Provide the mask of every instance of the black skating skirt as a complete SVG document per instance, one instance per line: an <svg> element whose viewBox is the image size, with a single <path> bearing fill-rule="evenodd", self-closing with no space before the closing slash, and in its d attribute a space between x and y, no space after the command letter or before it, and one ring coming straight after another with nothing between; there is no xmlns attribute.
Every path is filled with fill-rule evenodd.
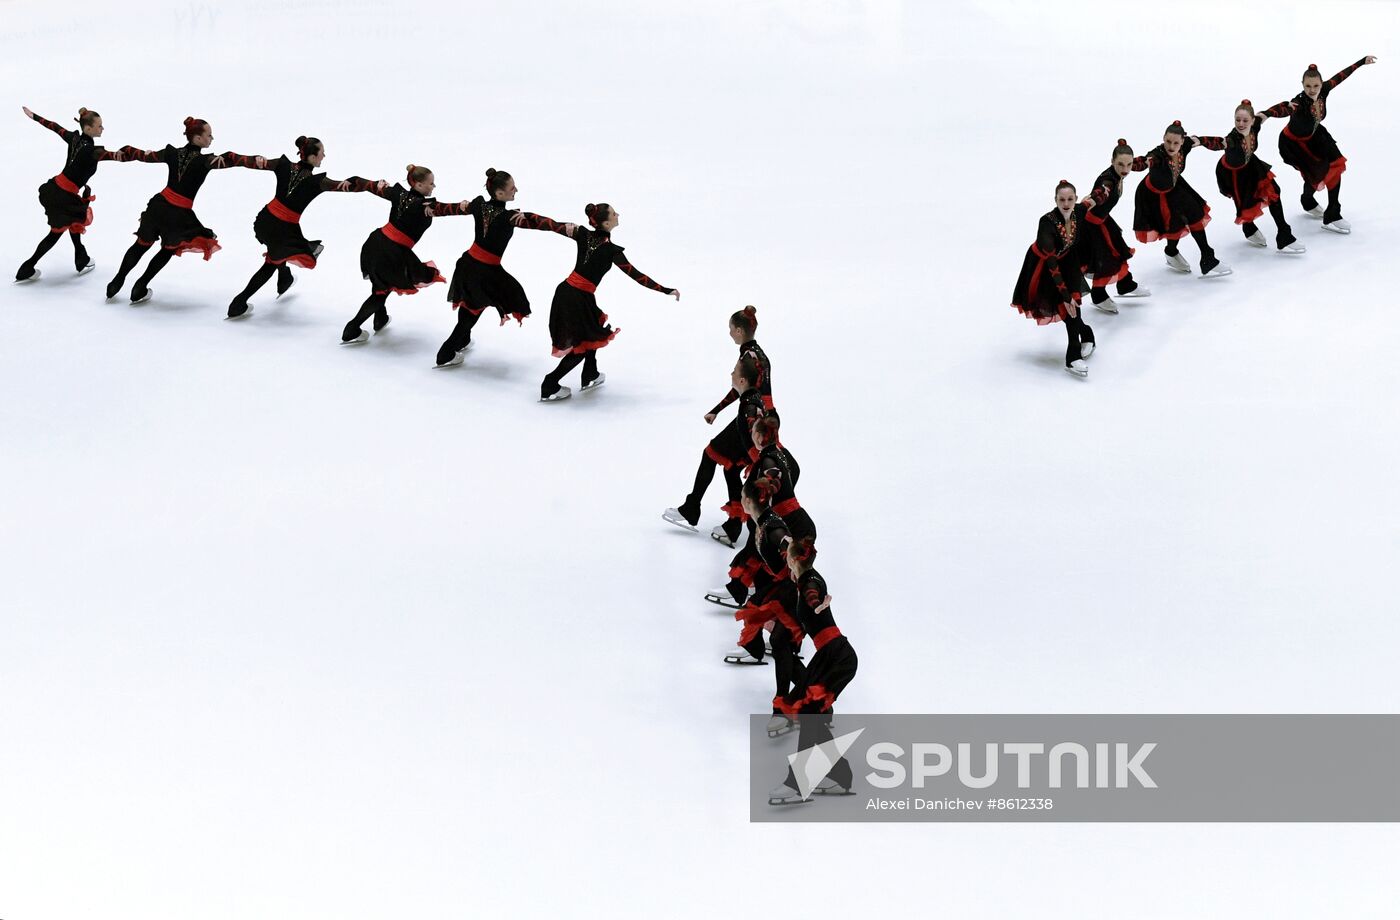
<svg viewBox="0 0 1400 920"><path fill-rule="evenodd" d="M162 193L151 198L142 214L136 235L139 241L149 245L159 240L163 248L178 256L188 252L199 252L207 262L221 247L213 231L202 224L191 208L181 207L171 203Z"/></svg>
<svg viewBox="0 0 1400 920"><path fill-rule="evenodd" d="M598 307L594 294L575 287L564 281L557 286L551 305L549 324L553 356L560 357L570 354L580 354L607 346L621 330L612 328L608 323L608 316Z"/></svg>
<svg viewBox="0 0 1400 920"><path fill-rule="evenodd" d="M1230 167L1222 156L1217 165L1216 174L1219 191L1234 202L1237 212L1235 224L1249 223L1259 219L1272 202L1279 200L1280 191L1270 165L1253 155L1246 163L1237 168Z"/></svg>
<svg viewBox="0 0 1400 920"><path fill-rule="evenodd" d="M1283 161L1297 170L1312 189L1318 191L1335 187L1346 167L1346 161L1329 131L1319 123L1311 135L1305 138L1296 136L1286 126L1279 136L1279 148Z"/></svg>
<svg viewBox="0 0 1400 920"><path fill-rule="evenodd" d="M410 247L402 245L388 238L380 229L376 229L368 237L362 247L360 261L363 278L370 281L374 294L386 294L391 292L401 295L415 295L424 286L447 281L438 271L434 262L422 262Z"/></svg>
<svg viewBox="0 0 1400 920"><path fill-rule="evenodd" d="M494 307L498 312L502 326L511 316L521 323L531 312L528 298L521 284L499 264L491 264L478 260L469 251L461 256L456 264L449 288L448 299L455 309L464 309L478 315L489 307Z"/></svg>
<svg viewBox="0 0 1400 920"><path fill-rule="evenodd" d="M1210 209L1204 200L1185 179L1179 177L1174 187L1165 191L1157 191L1146 178L1138 185L1135 195L1134 231L1138 241L1146 243L1161 239L1176 240L1202 229L1210 222Z"/></svg>
<svg viewBox="0 0 1400 920"><path fill-rule="evenodd" d="M1121 228L1110 214L1097 220L1090 211L1086 216L1087 270L1094 275L1093 288L1103 288L1122 279L1130 273L1129 260L1136 252L1126 241Z"/></svg>
<svg viewBox="0 0 1400 920"><path fill-rule="evenodd" d="M60 186L55 178L49 180L38 188L38 198L45 212L48 225L53 231L84 233L93 220L93 213L89 203L96 199L86 187L77 193L71 192Z"/></svg>
<svg viewBox="0 0 1400 920"><path fill-rule="evenodd" d="M1069 316L1064 298L1055 285L1048 263L1050 257L1033 244L1027 251L1013 294L1012 306L1028 318L1034 319L1039 326L1063 320ZM1077 306L1080 302L1083 277L1075 255L1067 255L1058 259L1059 270L1070 300Z"/></svg>
<svg viewBox="0 0 1400 920"><path fill-rule="evenodd" d="M292 264L307 269L314 269L323 250L322 241L307 240L301 230L299 224L281 219L272 214L265 206L254 219L254 232L257 240L267 247L264 257L266 263L276 265Z"/></svg>

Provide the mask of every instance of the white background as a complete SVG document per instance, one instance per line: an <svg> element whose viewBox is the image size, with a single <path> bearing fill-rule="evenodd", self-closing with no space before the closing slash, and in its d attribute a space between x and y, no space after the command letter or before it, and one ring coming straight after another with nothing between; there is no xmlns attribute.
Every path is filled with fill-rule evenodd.
<svg viewBox="0 0 1400 920"><path fill-rule="evenodd" d="M747 819L746 713L766 711L772 672L721 665L737 627L699 594L722 580L727 552L658 520L686 492L734 357L725 318L753 302L829 584L861 670L839 705L849 712L1396 712L1396 477L1395 154L1399 7L1382 3L1137 4L657 3L83 2L1 5L0 247L16 266L45 232L34 189L61 166L63 146L18 109L67 123L80 104L103 113L109 146L177 143L184 115L210 120L217 150L278 156L303 132L325 140L328 173L397 180L408 161L432 166L444 201L475 196L488 165L516 175L522 208L577 222L587 201L611 201L623 217L615 237L639 268L684 293L679 305L612 273L598 298L624 332L601 356L606 388L559 405L534 402L549 357L548 299L573 262L571 243L521 231L506 257L537 309L523 329L483 320L463 368L430 369L453 318L442 286L390 303L394 325L362 349L337 348L339 329L366 294L357 248L386 210L372 195L321 197L302 223L327 253L286 302L263 292L248 323L219 320L261 257L250 222L272 191L270 176L236 169L211 176L196 207L225 247L210 263L175 259L139 309L101 298L163 166L103 164L88 244L100 269L75 279L66 239L44 261L42 283L0 290L0 915L33 918L663 916L912 910L953 916L1392 917L1395 827L1357 825L751 826ZM1292 96L1309 61L1330 75L1368 52L1382 56L1333 94L1328 123L1349 160L1342 203L1356 233L1343 239L1298 214L1299 181L1264 134L1306 257L1247 249L1213 180L1214 154L1197 152L1186 175L1215 208L1210 238L1237 273L1214 282L1167 273L1159 246L1139 246L1135 273L1155 296L1091 320L1101 342L1087 382L1064 375L1062 327L1036 328L1008 306L1015 275L1058 178L1089 184L1122 134L1145 153L1173 118L1195 133L1226 134L1241 96L1266 106ZM471 239L468 219L440 219L418 250L448 268ZM717 476L703 525L719 521Z"/></svg>

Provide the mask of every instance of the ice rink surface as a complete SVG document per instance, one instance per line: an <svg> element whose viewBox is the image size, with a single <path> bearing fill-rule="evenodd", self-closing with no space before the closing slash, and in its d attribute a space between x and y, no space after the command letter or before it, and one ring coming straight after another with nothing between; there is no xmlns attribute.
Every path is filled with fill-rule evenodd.
<svg viewBox="0 0 1400 920"><path fill-rule="evenodd" d="M782 416L841 626L860 653L860 673L837 707L852 712L1397 712L1397 325L1393 277L1400 204L1394 176L1400 6L1385 3L957 4L818 2L419 4L179 1L142 4L8 2L1 9L0 247L15 268L45 231L34 189L62 165L63 145L20 113L21 104L66 125L81 104L102 112L109 147L177 144L186 114L212 122L216 151L279 156L304 132L324 139L328 174L400 180L409 161L434 168L442 201L475 197L487 166L515 174L522 209L579 222L586 201L612 202L633 264L683 294L679 304L611 272L597 295L623 333L600 355L607 386L559 405L534 402L549 356L547 308L574 250L553 234L518 232L504 263L525 285L537 314L520 329L484 318L462 368L430 367L453 320L442 285L388 304L395 322L363 349L337 348L339 329L365 296L358 247L388 209L370 195L322 196L301 223L327 253L284 302L265 289L249 322L222 323L223 310L262 258L250 222L274 188L270 175L236 169L210 176L195 208L224 246L211 262L174 260L139 308L101 298L162 167L103 163L87 243L100 268L75 278L67 240L45 259L41 283L0 289L0 911L7 919L740 916L1393 917L1397 829L1380 825L749 825L745 714L767 710L770 669L727 669L719 660L738 628L699 595L723 579L727 552L658 518L685 495L733 360L726 316L755 303ZM1236 274L1211 281L1169 273L1158 245L1139 246L1134 271L1154 296L1090 318L1100 342L1087 382L1063 374L1064 331L1026 322L1008 304L1017 269L1060 177L1088 187L1121 135L1145 154L1173 118L1197 134L1226 134L1240 97L1266 106L1291 97L1307 62L1329 76L1368 52L1380 56L1331 95L1327 124L1349 160L1341 198L1353 235L1331 236L1298 213L1299 178L1277 156L1275 121L1262 140L1306 256L1247 248L1213 179L1215 153L1197 151L1186 177L1213 207L1210 241ZM416 251L448 268L471 240L470 218L439 218ZM707 498L704 529L719 521L720 481ZM1130 193L1114 214L1131 227Z"/></svg>

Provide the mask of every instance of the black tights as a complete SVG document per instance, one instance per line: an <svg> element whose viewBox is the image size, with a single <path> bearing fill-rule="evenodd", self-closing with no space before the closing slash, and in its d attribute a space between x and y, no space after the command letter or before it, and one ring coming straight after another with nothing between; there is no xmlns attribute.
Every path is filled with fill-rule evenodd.
<svg viewBox="0 0 1400 920"><path fill-rule="evenodd" d="M682 505L678 509L686 520L694 526L698 522L703 498L712 481L718 464L706 452L702 454L692 490ZM741 474L737 465L732 465L724 470L724 476L730 503L739 502L742 486ZM738 518L729 518L722 527L732 541L736 541L742 530L742 521Z"/></svg>
<svg viewBox="0 0 1400 920"><path fill-rule="evenodd" d="M1082 313L1078 316L1066 316L1064 322L1068 337L1068 343L1066 355L1066 366L1077 360L1081 360L1081 343L1091 343L1095 342L1092 329L1082 320Z"/></svg>
<svg viewBox="0 0 1400 920"><path fill-rule="evenodd" d="M1328 203L1323 216L1324 223L1330 223L1341 218L1340 199L1340 177L1334 185L1328 188ZM1301 199L1302 206L1306 210L1310 210L1316 207L1318 203L1315 196L1313 188L1305 184Z"/></svg>
<svg viewBox="0 0 1400 920"><path fill-rule="evenodd" d="M16 276L16 280L23 280L32 276L38 263L57 243L63 234L63 229L52 230L40 241L33 254L20 268ZM70 231L69 235L75 249L75 268L81 270L90 261L89 256L82 242L82 234Z"/></svg>
<svg viewBox="0 0 1400 920"><path fill-rule="evenodd" d="M1137 289L1138 285L1130 272L1117 282L1116 289L1120 295L1126 295ZM1091 301L1096 304L1103 303L1110 298L1106 287L1094 286L1091 290Z"/></svg>
<svg viewBox="0 0 1400 920"><path fill-rule="evenodd" d="M541 387L541 397L548 397L560 389L562 378L582 362L583 368L581 378L583 383L587 383L599 375L596 353L596 349L589 349L581 354L571 352L563 357L554 371L544 377Z"/></svg>
<svg viewBox="0 0 1400 920"><path fill-rule="evenodd" d="M383 328L389 321L386 305L388 293L374 293L364 302L354 318L344 328L341 341L350 341L357 338L362 332L363 323L373 317L374 321L373 325L376 332Z"/></svg>
<svg viewBox="0 0 1400 920"><path fill-rule="evenodd" d="M436 360L439 365L444 364L451 360L457 352L467 347L471 340L471 332L483 311L474 312L461 305L457 310L456 324L452 332L440 348Z"/></svg>
<svg viewBox="0 0 1400 920"><path fill-rule="evenodd" d="M232 317L244 314L248 308L248 300L272 278L273 274L278 274L278 287L279 293L285 291L291 282L291 272L289 266L264 263L254 274L245 288L235 298L230 305L228 315Z"/></svg>
<svg viewBox="0 0 1400 920"><path fill-rule="evenodd" d="M1268 210L1277 227L1276 242L1277 246L1280 250L1296 241L1286 220L1282 206L1280 201L1276 199L1269 204ZM1249 237L1258 231L1257 225L1251 221L1242 225L1244 236Z"/></svg>
<svg viewBox="0 0 1400 920"><path fill-rule="evenodd" d="M1201 269L1203 274L1217 266L1219 262L1209 244L1204 230L1191 231L1191 236L1199 248L1201 255ZM1178 240L1172 239L1167 242L1165 251L1167 256L1175 256L1179 253Z"/></svg>
<svg viewBox="0 0 1400 920"><path fill-rule="evenodd" d="M129 274L151 247L152 243L143 243L138 239L127 251L124 255L117 274L108 286L107 293L108 298L115 297L124 285Z"/></svg>

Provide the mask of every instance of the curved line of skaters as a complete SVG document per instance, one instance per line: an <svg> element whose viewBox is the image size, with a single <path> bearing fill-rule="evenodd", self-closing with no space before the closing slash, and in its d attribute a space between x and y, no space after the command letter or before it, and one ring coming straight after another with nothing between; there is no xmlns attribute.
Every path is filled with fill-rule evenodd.
<svg viewBox="0 0 1400 920"><path fill-rule="evenodd" d="M253 313L250 299L276 274L279 298L295 284L291 266L314 270L324 246L304 236L300 223L306 208L323 192L369 192L390 204L389 220L367 236L360 253L361 274L371 284L371 293L342 331L341 345L361 345L369 339L362 325L371 319L376 334L389 324L388 295L412 295L429 285L446 281L433 261L422 262L413 251L436 217L470 215L475 221L474 242L457 262L447 296L458 316L454 330L438 351L435 366L445 368L461 364L477 319L489 307L521 323L532 312L522 285L501 266L505 250L516 228L553 231L573 240L577 252L573 270L555 289L549 319L552 353L560 362L541 382L540 400L555 401L572 395L561 378L582 363L582 389L594 389L606 380L598 368L597 353L618 334L596 302L595 291L613 265L644 287L679 298L678 290L657 283L632 265L610 235L619 223L619 211L604 202L586 205L587 228L506 207L519 190L508 172L486 169L486 195L450 204L434 199L435 175L427 167L410 164L401 183L357 177L338 181L316 171L326 157L325 145L316 137L296 138L297 158L206 153L213 142L212 128L204 119L184 118L184 144L150 151L126 145L113 152L98 144L105 128L99 113L81 107L72 131L23 108L24 114L61 137L68 149L64 169L38 189L50 230L15 275L17 284L41 279L38 263L66 232L74 244L76 272L84 275L95 267L81 240L93 218L90 179L103 161L160 163L168 167L167 185L150 199L139 220L136 237L105 292L109 301L121 294L129 275L149 252L154 254L131 288L130 302L139 305L152 297L151 282L172 258L194 251L208 261L220 248L215 232L201 224L192 206L210 171L234 167L271 171L276 179L275 195L254 217L254 236L267 247L263 264L229 306L227 319L244 319Z"/></svg>
<svg viewBox="0 0 1400 920"><path fill-rule="evenodd" d="M1112 284L1120 298L1149 297L1132 276L1128 263L1134 253L1110 212L1122 195L1124 178L1132 171L1148 173L1136 189L1133 229L1139 243L1166 240L1166 262L1170 269L1188 275L1192 269L1178 249L1178 241L1189 234L1199 248L1201 277L1219 277L1233 273L1211 249L1204 229L1211 219L1209 206L1184 178L1187 155L1198 146L1223 152L1215 168L1218 189L1235 204L1236 220L1250 245L1267 249L1269 242L1256 223L1267 209L1276 227L1274 243L1280 254L1302 255L1306 248L1297 242L1283 212L1280 187L1270 165L1257 156L1260 129L1267 118L1287 118L1279 139L1280 156L1303 177L1302 206L1307 217L1321 219L1324 229L1348 235L1352 228L1342 217L1339 196L1346 161L1324 122L1329 93L1360 67L1377 61L1367 55L1324 82L1316 65L1309 65L1302 76L1302 90L1293 98L1258 112L1247 98L1235 108L1233 129L1225 137L1189 135L1178 120L1167 127L1161 144L1140 158L1121 137L1113 150L1112 162L1081 201L1074 184L1062 179L1055 189L1055 208L1040 217L1035 242L1028 248L1012 297L1012 307L1041 325L1064 321L1068 339L1064 369L1078 378L1088 377L1088 359L1097 347L1093 332L1080 314L1081 294L1087 289L1096 308L1111 315L1119 311L1107 288ZM1327 190L1328 202L1324 209L1313 193Z"/></svg>

